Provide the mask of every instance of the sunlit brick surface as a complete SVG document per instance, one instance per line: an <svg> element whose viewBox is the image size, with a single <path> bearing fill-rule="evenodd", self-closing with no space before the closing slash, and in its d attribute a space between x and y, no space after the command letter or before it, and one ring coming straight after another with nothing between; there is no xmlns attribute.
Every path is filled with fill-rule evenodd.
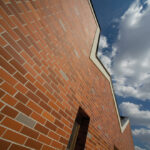
<svg viewBox="0 0 150 150"><path fill-rule="evenodd" d="M0 123L0 149L4 150L6 149L15 150L20 149L25 150L33 148L34 149L51 150L58 149L65 150L69 140L73 125L79 106L89 115L90 121L87 138L85 146L86 150L113 150L115 144L121 150L133 150L133 143L129 124L123 134L121 133L109 82L96 67L89 58L92 45L97 27L88 0L29 0L0 0L0 62L1 66L0 71Z"/></svg>

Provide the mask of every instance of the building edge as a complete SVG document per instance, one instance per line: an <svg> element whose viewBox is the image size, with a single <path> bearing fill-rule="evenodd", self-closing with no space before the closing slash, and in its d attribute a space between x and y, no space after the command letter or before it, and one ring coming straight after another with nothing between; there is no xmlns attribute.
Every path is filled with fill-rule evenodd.
<svg viewBox="0 0 150 150"><path fill-rule="evenodd" d="M102 73L107 79L108 80L110 84L111 90L113 97L114 102L117 115L120 128L121 133L123 133L125 130L130 121L129 120L127 117L125 121L123 124L121 123L123 119L121 119L118 108L116 100L114 93L114 91L112 83L111 76L100 60L99 60L97 56L98 46L99 41L100 37L100 30L101 32L100 26L97 20L92 4L91 0L88 0L90 7L96 23L97 27L94 38L93 43L91 49L90 58L92 61L96 66Z"/></svg>

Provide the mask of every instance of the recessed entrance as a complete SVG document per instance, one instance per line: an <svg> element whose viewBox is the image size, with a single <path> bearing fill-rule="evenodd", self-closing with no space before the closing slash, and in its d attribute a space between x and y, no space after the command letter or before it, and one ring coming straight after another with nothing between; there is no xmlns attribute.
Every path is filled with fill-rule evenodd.
<svg viewBox="0 0 150 150"><path fill-rule="evenodd" d="M88 115L82 110L84 109L79 108L74 124L72 131L72 133L70 137L69 144L68 142L67 150L84 150L85 146L86 138L88 130L88 127L90 119Z"/></svg>

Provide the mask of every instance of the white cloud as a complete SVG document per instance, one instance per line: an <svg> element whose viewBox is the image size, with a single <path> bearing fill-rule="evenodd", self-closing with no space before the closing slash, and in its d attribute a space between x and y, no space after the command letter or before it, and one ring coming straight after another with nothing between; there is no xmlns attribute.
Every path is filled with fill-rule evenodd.
<svg viewBox="0 0 150 150"><path fill-rule="evenodd" d="M131 124L134 125L141 126L141 125L146 127L149 128L150 128L150 111L146 110L143 110L141 109L142 105L138 105L130 102L122 102L119 107L120 108L122 113L124 116L128 116L130 119Z"/></svg>
<svg viewBox="0 0 150 150"><path fill-rule="evenodd" d="M107 48L108 47L107 38L104 36L102 35L100 36L99 49Z"/></svg>
<svg viewBox="0 0 150 150"><path fill-rule="evenodd" d="M144 149L138 146L135 146L135 150L147 150L145 149Z"/></svg>
<svg viewBox="0 0 150 150"><path fill-rule="evenodd" d="M140 4L140 1L139 0L135 0L137 1L133 3L130 7L124 14L121 18L122 18L122 20L126 19L126 17L128 22L126 22L127 25L131 27L135 27L137 24L138 26L138 24L141 19L143 14L141 12L143 8Z"/></svg>
<svg viewBox="0 0 150 150"><path fill-rule="evenodd" d="M143 145L145 145L146 149L149 149L150 147L150 142L149 144L150 138L150 111L146 110L142 110L142 105L138 105L130 102L122 102L119 106L119 107L121 111L124 116L128 116L130 119L131 126L132 125L137 127L141 127L141 126L144 128L140 128L132 130L132 133L135 139ZM136 145L135 150L146 150L141 148L137 146Z"/></svg>
<svg viewBox="0 0 150 150"><path fill-rule="evenodd" d="M146 147L150 147L150 142L149 144L150 138L150 129L140 128L142 129L136 129L132 131L133 137L134 135L136 139L144 144L145 144Z"/></svg>
<svg viewBox="0 0 150 150"><path fill-rule="evenodd" d="M99 45L99 50L97 55L99 59L103 62L103 64L107 69L111 74L111 59L107 56L104 54L103 55L103 50L104 48L108 48L107 38L105 36L101 35Z"/></svg>
<svg viewBox="0 0 150 150"><path fill-rule="evenodd" d="M142 100L150 100L150 41L149 43L150 35L150 28L149 30L150 22L150 0L147 0L145 3L146 7L145 8L141 5L139 0L136 0L129 8L124 14L121 18L119 29L119 32L117 40L113 45L112 48L113 50L109 58L112 59L111 65L111 69L113 74L113 78L115 90L116 94L125 97L129 97L129 96L141 99ZM123 83L122 81L123 78Z"/></svg>

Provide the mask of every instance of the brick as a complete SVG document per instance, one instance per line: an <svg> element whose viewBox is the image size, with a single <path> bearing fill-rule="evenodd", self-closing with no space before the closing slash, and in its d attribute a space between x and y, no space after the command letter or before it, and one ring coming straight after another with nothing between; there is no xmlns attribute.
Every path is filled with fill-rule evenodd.
<svg viewBox="0 0 150 150"><path fill-rule="evenodd" d="M33 65L34 63L30 56L24 51L23 52L22 50L21 55L30 65ZM26 68L27 68L27 67L26 66Z"/></svg>
<svg viewBox="0 0 150 150"><path fill-rule="evenodd" d="M27 89L28 88L33 92L35 92L37 89L33 84L28 81L26 84Z"/></svg>
<svg viewBox="0 0 150 150"><path fill-rule="evenodd" d="M55 85L58 85L58 83L56 79L55 79L50 73L48 77L52 80Z"/></svg>
<svg viewBox="0 0 150 150"><path fill-rule="evenodd" d="M28 36L28 40L31 41L31 42L34 46L37 51L40 52L41 50L40 49L36 44L31 36Z"/></svg>
<svg viewBox="0 0 150 150"><path fill-rule="evenodd" d="M0 113L0 122L4 117L4 115Z"/></svg>
<svg viewBox="0 0 150 150"><path fill-rule="evenodd" d="M34 112L31 114L31 117L36 120L42 124L44 124L46 120L38 114Z"/></svg>
<svg viewBox="0 0 150 150"><path fill-rule="evenodd" d="M23 41L19 40L18 43L26 52L30 57L33 57L33 54L29 49L24 43Z"/></svg>
<svg viewBox="0 0 150 150"><path fill-rule="evenodd" d="M11 65L15 67L13 68L16 68L21 74L25 75L27 72L18 62L13 59L12 61L11 59L10 63L13 64Z"/></svg>
<svg viewBox="0 0 150 150"><path fill-rule="evenodd" d="M40 74L42 70L41 69L38 65L35 64L33 68L38 74Z"/></svg>
<svg viewBox="0 0 150 150"><path fill-rule="evenodd" d="M72 116L72 113L67 109L64 111L70 116Z"/></svg>
<svg viewBox="0 0 150 150"><path fill-rule="evenodd" d="M36 96L36 95L29 91L26 93L26 97L27 96L32 100L37 103L41 102L40 101L40 98Z"/></svg>
<svg viewBox="0 0 150 150"><path fill-rule="evenodd" d="M40 135L38 138L38 142L39 141L48 145L50 145L50 144L52 140L45 136L41 134Z"/></svg>
<svg viewBox="0 0 150 150"><path fill-rule="evenodd" d="M65 117L66 119L67 115L65 112L60 109L59 112L59 113Z"/></svg>
<svg viewBox="0 0 150 150"><path fill-rule="evenodd" d="M35 57L33 59L35 63L39 66L41 66L41 62Z"/></svg>
<svg viewBox="0 0 150 150"><path fill-rule="evenodd" d="M19 51L20 53L21 49L16 43L9 35L9 34L5 32L5 33L2 34L2 36L6 39L9 44L10 42L11 47L12 45L13 47L18 53ZM8 45L8 47L9 47L9 46Z"/></svg>
<svg viewBox="0 0 150 150"><path fill-rule="evenodd" d="M43 93L38 90L36 93L43 101L48 102L49 100Z"/></svg>
<svg viewBox="0 0 150 150"><path fill-rule="evenodd" d="M48 105L41 101L40 104L40 106L49 112L51 112L51 109Z"/></svg>
<svg viewBox="0 0 150 150"><path fill-rule="evenodd" d="M58 20L63 30L66 32L66 28L62 20L60 19Z"/></svg>
<svg viewBox="0 0 150 150"><path fill-rule="evenodd" d="M16 16L19 21L23 24L26 23L24 21L17 12L15 8L13 7L14 5L12 7L12 4L8 4L8 6L12 13Z"/></svg>
<svg viewBox="0 0 150 150"><path fill-rule="evenodd" d="M2 67L6 70L11 74L13 74L15 71L15 69L9 64L1 57L0 58L0 63L1 67Z"/></svg>
<svg viewBox="0 0 150 150"><path fill-rule="evenodd" d="M7 45L5 48L5 52L6 51L17 61L21 64L25 63L24 62L23 58L15 51L15 47L14 50L11 46Z"/></svg>
<svg viewBox="0 0 150 150"><path fill-rule="evenodd" d="M39 88L44 94L46 91L46 89L37 81L36 80L35 85L38 89Z"/></svg>
<svg viewBox="0 0 150 150"><path fill-rule="evenodd" d="M4 27L0 27L0 33L2 33L6 31L2 28Z"/></svg>
<svg viewBox="0 0 150 150"><path fill-rule="evenodd" d="M7 51L0 46L0 55L5 59L8 61L9 60L12 58L7 52Z"/></svg>
<svg viewBox="0 0 150 150"><path fill-rule="evenodd" d="M75 49L73 50L77 58L81 58L80 57L77 50Z"/></svg>
<svg viewBox="0 0 150 150"><path fill-rule="evenodd" d="M47 135L47 134L49 130L43 126L38 123L37 123L35 127L33 128L40 132L46 135Z"/></svg>
<svg viewBox="0 0 150 150"><path fill-rule="evenodd" d="M21 38L29 48L30 45L30 42L28 40L22 33L23 32L19 32L21 31L17 28L13 30L15 31L15 32L20 38L21 36Z"/></svg>
<svg viewBox="0 0 150 150"><path fill-rule="evenodd" d="M7 46L7 43L1 36L0 39L0 44L3 48L6 44ZM7 58L7 57L11 57L8 55L7 54L7 53L3 52L3 54L0 54ZM2 49L1 47L0 49Z"/></svg>
<svg viewBox="0 0 150 150"><path fill-rule="evenodd" d="M61 137L59 141L64 144L67 145L68 143L68 142L65 138Z"/></svg>
<svg viewBox="0 0 150 150"><path fill-rule="evenodd" d="M54 131L56 131L57 127L53 124L51 122L47 121L45 125L45 126Z"/></svg>
<svg viewBox="0 0 150 150"><path fill-rule="evenodd" d="M65 131L69 134L71 134L71 129L66 126L64 126L64 131Z"/></svg>
<svg viewBox="0 0 150 150"><path fill-rule="evenodd" d="M7 117L2 121L2 123L3 125L14 130L19 131L20 131L20 130L22 127L22 125L14 120Z"/></svg>
<svg viewBox="0 0 150 150"><path fill-rule="evenodd" d="M67 81L68 81L68 76L64 73L65 72L61 70L59 71L63 78Z"/></svg>
<svg viewBox="0 0 150 150"><path fill-rule="evenodd" d="M13 20L12 21L16 24L16 27L17 25L25 36L28 34L28 33L24 26L22 26L22 24L18 21L20 20L16 20L18 19L13 15L9 17Z"/></svg>
<svg viewBox="0 0 150 150"><path fill-rule="evenodd" d="M61 120L63 123L69 127L70 127L71 124L69 120L65 118L62 118Z"/></svg>
<svg viewBox="0 0 150 150"><path fill-rule="evenodd" d="M54 110L52 111L52 115L58 119L59 121L61 119L61 115L59 114Z"/></svg>
<svg viewBox="0 0 150 150"><path fill-rule="evenodd" d="M22 13L22 11L18 6L15 1L12 1L13 6L17 12L18 13Z"/></svg>
<svg viewBox="0 0 150 150"><path fill-rule="evenodd" d="M50 122L54 122L55 118L49 113L45 111L44 111L42 115L44 117L50 121Z"/></svg>
<svg viewBox="0 0 150 150"><path fill-rule="evenodd" d="M14 74L14 77L18 80L23 84L24 84L28 81L18 72Z"/></svg>
<svg viewBox="0 0 150 150"><path fill-rule="evenodd" d="M57 77L56 79L58 83L59 82L63 87L64 85L64 84L61 80L61 79Z"/></svg>
<svg viewBox="0 0 150 150"><path fill-rule="evenodd" d="M53 70L52 68L48 67L48 69L52 76L55 77L56 75L56 74Z"/></svg>
<svg viewBox="0 0 150 150"><path fill-rule="evenodd" d="M39 150L41 149L42 145L41 143L29 138L26 142L25 145L34 149Z"/></svg>
<svg viewBox="0 0 150 150"><path fill-rule="evenodd" d="M0 136L2 136L6 129L4 127L0 126Z"/></svg>
<svg viewBox="0 0 150 150"><path fill-rule="evenodd" d="M42 85L44 83L44 79L40 76L38 74L36 78Z"/></svg>
<svg viewBox="0 0 150 150"><path fill-rule="evenodd" d="M47 90L51 93L53 93L53 89L48 85L50 84L45 83L44 85Z"/></svg>
<svg viewBox="0 0 150 150"><path fill-rule="evenodd" d="M25 104L28 102L28 98L21 93L19 91L15 96L19 101Z"/></svg>
<svg viewBox="0 0 150 150"><path fill-rule="evenodd" d="M17 116L18 112L10 107L9 106L5 106L1 111L2 113L13 118L15 118Z"/></svg>
<svg viewBox="0 0 150 150"><path fill-rule="evenodd" d="M65 131L59 128L57 130L57 134L61 135L63 137L67 136L66 135L66 133L64 132Z"/></svg>
<svg viewBox="0 0 150 150"><path fill-rule="evenodd" d="M63 111L65 108L65 106L59 101L57 101L56 103Z"/></svg>
<svg viewBox="0 0 150 150"><path fill-rule="evenodd" d="M14 106L17 102L18 101L14 98L8 95L5 95L2 99L4 102L12 106Z"/></svg>
<svg viewBox="0 0 150 150"><path fill-rule="evenodd" d="M60 93L57 94L55 91L54 95L57 100L59 100L60 103L62 103L63 99L63 97L59 95L58 94ZM64 106L65 106L65 105L64 104Z"/></svg>
<svg viewBox="0 0 150 150"><path fill-rule="evenodd" d="M29 127L33 128L36 122L31 118L26 116L27 115L25 115L21 113L16 117L16 120L22 123L23 124L27 125Z"/></svg>
<svg viewBox="0 0 150 150"><path fill-rule="evenodd" d="M50 131L48 135L48 136L57 141L58 141L60 137L61 136L56 133L52 131Z"/></svg>
<svg viewBox="0 0 150 150"><path fill-rule="evenodd" d="M16 93L16 89L15 89L10 85L6 82L4 82L1 86L0 84L0 88L7 92L11 95L14 95Z"/></svg>
<svg viewBox="0 0 150 150"><path fill-rule="evenodd" d="M39 133L29 128L24 126L22 130L21 129L21 133L26 135L32 138L37 139L37 138L39 134Z"/></svg>
<svg viewBox="0 0 150 150"><path fill-rule="evenodd" d="M2 78L10 84L13 85L17 83L17 81L10 75L5 71L2 69L0 69L1 78Z"/></svg>
<svg viewBox="0 0 150 150"><path fill-rule="evenodd" d="M41 75L42 77L46 82L50 83L50 79L44 74L46 73L42 73Z"/></svg>
<svg viewBox="0 0 150 150"><path fill-rule="evenodd" d="M16 144L12 144L10 148L8 149L11 150L30 150L30 149Z"/></svg>
<svg viewBox="0 0 150 150"><path fill-rule="evenodd" d="M56 119L55 121L55 125L59 126L61 128L65 127L63 126L65 125Z"/></svg>
<svg viewBox="0 0 150 150"><path fill-rule="evenodd" d="M60 93L60 91L54 83L52 81L51 85L52 89L53 89L57 92L54 93L58 92L56 93Z"/></svg>
<svg viewBox="0 0 150 150"><path fill-rule="evenodd" d="M1 150L7 150L11 143L2 139L0 139L0 146Z"/></svg>
<svg viewBox="0 0 150 150"><path fill-rule="evenodd" d="M42 150L55 150L55 148L50 147L46 145L43 145Z"/></svg>
<svg viewBox="0 0 150 150"><path fill-rule="evenodd" d="M31 66L26 63L25 65L24 63L24 68L25 66L26 70L28 70L28 71L32 76L36 77L37 75L38 74L34 71L35 70L31 68Z"/></svg>
<svg viewBox="0 0 150 150"><path fill-rule="evenodd" d="M27 107L23 104L21 103L19 103L14 107L25 114L29 116L32 112L32 110Z"/></svg>
<svg viewBox="0 0 150 150"><path fill-rule="evenodd" d="M8 15L12 15L11 11L9 9L3 2L4 1L0 1L0 6L4 9L7 14Z"/></svg>
<svg viewBox="0 0 150 150"><path fill-rule="evenodd" d="M58 111L59 109L59 108L54 102L50 101L48 102L50 103L48 103L50 107L51 107L55 110Z"/></svg>
<svg viewBox="0 0 150 150"><path fill-rule="evenodd" d="M0 104L0 110L4 105L1 101Z"/></svg>
<svg viewBox="0 0 150 150"><path fill-rule="evenodd" d="M28 73L26 76L27 79L32 83L36 82L35 81L35 80L32 76L32 75Z"/></svg>
<svg viewBox="0 0 150 150"><path fill-rule="evenodd" d="M17 133L10 130L7 130L3 136L3 138L13 141L20 144L24 144L24 143L26 139L26 137L22 135ZM14 137L15 137L15 138L14 139Z"/></svg>
<svg viewBox="0 0 150 150"><path fill-rule="evenodd" d="M40 114L42 113L43 109L39 106L31 101L26 105L29 107L33 110Z"/></svg>
<svg viewBox="0 0 150 150"><path fill-rule="evenodd" d="M15 27L15 25L9 18L5 11L1 8L0 7L0 11L1 15L4 19L10 26L10 27L14 28L12 27Z"/></svg>
<svg viewBox="0 0 150 150"><path fill-rule="evenodd" d="M5 20L1 19L0 18L0 23L3 28L9 33L14 40L18 40L19 38L17 34L12 30L6 22Z"/></svg>
<svg viewBox="0 0 150 150"><path fill-rule="evenodd" d="M25 94L27 92L27 88L26 88L20 83L19 83L14 87L22 93Z"/></svg>
<svg viewBox="0 0 150 150"><path fill-rule="evenodd" d="M22 0L23 5L25 8L25 10L29 11L30 10L26 3L23 1Z"/></svg>
<svg viewBox="0 0 150 150"><path fill-rule="evenodd" d="M4 80L0 78L0 85L3 81Z"/></svg>
<svg viewBox="0 0 150 150"><path fill-rule="evenodd" d="M55 141L52 141L51 147L52 146L58 149L62 149L63 145Z"/></svg>
<svg viewBox="0 0 150 150"><path fill-rule="evenodd" d="M5 94L5 92L0 89L0 98L4 96Z"/></svg>

